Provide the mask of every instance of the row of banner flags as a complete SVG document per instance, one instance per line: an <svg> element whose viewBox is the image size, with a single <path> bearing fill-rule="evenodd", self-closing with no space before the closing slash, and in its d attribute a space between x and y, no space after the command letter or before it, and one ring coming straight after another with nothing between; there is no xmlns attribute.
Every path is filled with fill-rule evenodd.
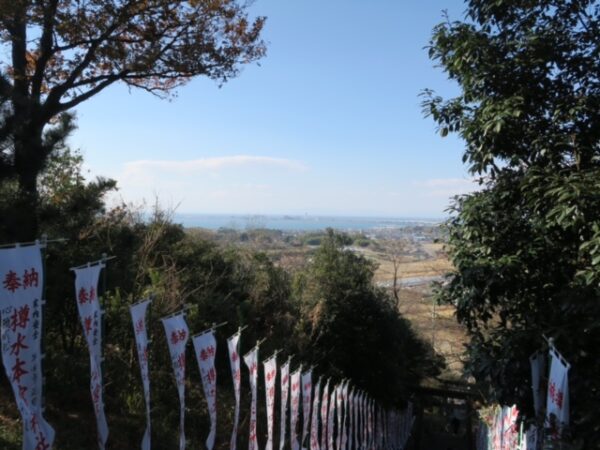
<svg viewBox="0 0 600 450"><path fill-rule="evenodd" d="M266 404L267 436L264 450L274 450L275 392L280 391L280 409L279 450L284 450L287 434L288 399L289 403L289 439L291 450L373 450L378 449L401 450L407 443L414 420L411 403L403 410L384 409L364 392L352 386L348 379L334 385L320 376L313 387L312 367L302 372L302 365L290 374L290 358L278 369L276 353L261 363L263 367ZM44 283L41 251L43 245L37 243L0 249L0 311L2 360L23 421L23 450L50 450L56 433L43 417L41 351L43 290ZM83 331L90 355L90 391L97 424L98 448L105 449L109 433L103 400L102 345L102 312L98 294L99 277L106 264L101 261L74 268L76 301ZM215 446L217 419L217 376L215 365L217 343L214 328L191 337L210 418L210 429L205 443L208 450ZM185 398L186 348L190 335L183 311L162 319L178 393L180 407L179 450L186 448L185 426ZM150 379L146 317L151 300L144 300L130 306L130 310L146 406L146 426L141 443L141 450L151 449L151 418ZM257 400L260 342L242 358L248 370L251 399L248 450L259 450L257 430ZM236 450L240 409L241 373L240 342L242 331L241 327L227 342L235 399L235 407L230 449Z"/></svg>
<svg viewBox="0 0 600 450"><path fill-rule="evenodd" d="M550 372L546 379L546 355L541 351L536 351L530 358L533 397L534 408L537 420L524 431L524 421L518 422L519 412L516 406L496 406L482 414L476 440L476 450L540 450L545 441L552 440L559 440L564 437L569 425L569 397L568 374L570 365L554 346L552 341L549 341L549 348ZM547 380L546 390L543 388Z"/></svg>

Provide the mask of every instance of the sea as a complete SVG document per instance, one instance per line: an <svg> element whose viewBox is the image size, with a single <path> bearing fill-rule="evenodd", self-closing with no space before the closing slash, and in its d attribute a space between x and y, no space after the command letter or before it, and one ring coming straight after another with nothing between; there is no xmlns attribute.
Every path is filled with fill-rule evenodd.
<svg viewBox="0 0 600 450"><path fill-rule="evenodd" d="M291 232L316 231L332 228L345 231L364 231L401 228L419 226L432 226L442 222L443 218L381 217L324 216L300 215L224 215L176 213L173 220L187 228L202 228L214 230L226 228L238 230L263 228Z"/></svg>

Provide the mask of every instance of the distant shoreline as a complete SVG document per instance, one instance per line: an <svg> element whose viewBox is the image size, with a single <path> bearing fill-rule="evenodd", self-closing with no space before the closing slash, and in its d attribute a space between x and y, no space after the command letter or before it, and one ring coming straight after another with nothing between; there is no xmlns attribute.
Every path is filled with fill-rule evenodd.
<svg viewBox="0 0 600 450"><path fill-rule="evenodd" d="M175 223L180 223L186 228L201 228L216 230L225 228L237 230L256 229L263 229L287 231L317 231L332 228L345 231L363 231L404 228L419 226L436 226L443 222L443 218L386 217L336 216L286 215L216 214L206 214L176 213L173 218Z"/></svg>

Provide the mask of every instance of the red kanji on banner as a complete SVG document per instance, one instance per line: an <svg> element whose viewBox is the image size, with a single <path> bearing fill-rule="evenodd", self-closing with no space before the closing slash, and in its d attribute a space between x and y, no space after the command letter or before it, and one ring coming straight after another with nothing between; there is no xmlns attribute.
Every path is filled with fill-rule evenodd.
<svg viewBox="0 0 600 450"><path fill-rule="evenodd" d="M19 385L18 388L19 392L19 396L23 401L27 401L26 400L25 396L28 389L26 386L23 386Z"/></svg>
<svg viewBox="0 0 600 450"><path fill-rule="evenodd" d="M208 371L207 375L207 379L210 383L214 383L216 380L216 376L214 368L212 368Z"/></svg>
<svg viewBox="0 0 600 450"><path fill-rule="evenodd" d="M10 318L10 326L12 331L15 332L17 328L25 328L29 320L29 315L30 309L28 304L19 308L15 308Z"/></svg>
<svg viewBox="0 0 600 450"><path fill-rule="evenodd" d="M20 286L21 288L21 283L20 279L14 271L10 270L5 276L5 278L3 282L4 288L14 293Z"/></svg>
<svg viewBox="0 0 600 450"><path fill-rule="evenodd" d="M36 450L49 450L50 448L50 444L46 442L46 441L45 437L41 434L39 434L37 438L37 443L35 449Z"/></svg>
<svg viewBox="0 0 600 450"><path fill-rule="evenodd" d="M94 300L96 299L96 292L94 287L90 287L89 294L89 301L90 303Z"/></svg>
<svg viewBox="0 0 600 450"><path fill-rule="evenodd" d="M231 360L234 362L236 362L237 361L239 357L237 353L237 352L234 351L231 356Z"/></svg>
<svg viewBox="0 0 600 450"><path fill-rule="evenodd" d="M11 345L11 353L9 354L19 356L20 354L21 349L26 349L30 348L28 346L24 344L24 341L26 336L21 334L22 333L18 333L17 336L17 341L12 344Z"/></svg>
<svg viewBox="0 0 600 450"><path fill-rule="evenodd" d="M100 393L101 393L99 384L96 384L93 390L92 395L93 403L97 404L100 400Z"/></svg>
<svg viewBox="0 0 600 450"><path fill-rule="evenodd" d="M84 304L89 301L89 297L88 293L84 287L80 288L78 295L78 300L80 304Z"/></svg>
<svg viewBox="0 0 600 450"><path fill-rule="evenodd" d="M551 382L549 386L549 396L552 402L554 402L556 391L555 383L553 382Z"/></svg>
<svg viewBox="0 0 600 450"><path fill-rule="evenodd" d="M180 330L174 330L171 334L171 341L174 345L181 341L184 341L187 335L186 331L182 329Z"/></svg>
<svg viewBox="0 0 600 450"><path fill-rule="evenodd" d="M177 358L177 362L176 363L178 368L183 369L181 370L185 369L185 353L181 353Z"/></svg>
<svg viewBox="0 0 600 450"><path fill-rule="evenodd" d="M23 366L25 365L25 361L20 360L17 356L15 364L11 369L12 371L12 381L17 381L15 382L20 383L20 381L21 377L29 372L24 369Z"/></svg>
<svg viewBox="0 0 600 450"><path fill-rule="evenodd" d="M86 334L89 334L92 330L92 317L90 316L88 316L84 318L84 326Z"/></svg>
<svg viewBox="0 0 600 450"><path fill-rule="evenodd" d="M556 393L555 400L555 402L559 409L562 409L563 405L564 395L562 391L558 390Z"/></svg>
<svg viewBox="0 0 600 450"><path fill-rule="evenodd" d="M31 268L31 271L25 270L23 277L23 286L25 290L28 287L38 287L39 281L39 275L37 271L33 268Z"/></svg>
<svg viewBox="0 0 600 450"><path fill-rule="evenodd" d="M142 319L140 319L136 322L135 327L135 333L138 334L139 334L144 331L144 320Z"/></svg>

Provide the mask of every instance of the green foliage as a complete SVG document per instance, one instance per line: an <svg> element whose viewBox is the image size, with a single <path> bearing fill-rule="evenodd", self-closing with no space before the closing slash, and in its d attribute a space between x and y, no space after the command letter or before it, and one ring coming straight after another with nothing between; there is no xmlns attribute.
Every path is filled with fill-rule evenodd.
<svg viewBox="0 0 600 450"><path fill-rule="evenodd" d="M349 237L329 231L306 269L296 277L294 291L301 309L301 319L298 336L302 354L305 359L316 364L329 375L337 377L347 376L385 404L399 404L406 400L410 386L418 384L423 376L436 374L439 368L439 362L433 355L433 350L417 338L407 321L401 317L395 308L395 303L384 290L376 288L373 282L375 264L364 257L343 249ZM381 380L395 380L388 383Z"/></svg>
<svg viewBox="0 0 600 450"><path fill-rule="evenodd" d="M161 318L186 306L186 320L193 334L219 323L228 322L217 331L219 348L217 355L219 425L217 439L220 446L229 444L234 399L225 339L241 326L245 326L240 353L250 350L258 339L267 338L261 348L261 360L277 349L299 356L298 361L319 363L316 373L348 378L386 403L400 404L407 397L410 385L417 383L422 375L436 372L431 349L417 339L405 320L400 317L386 293L373 286L374 263L343 249L352 240L329 229L310 264L295 279L266 255L246 245L232 246L220 245L171 222L169 215L157 208L148 219L123 205L107 210L102 196L115 187L111 180L84 181L81 171L82 158L66 148L54 153L41 176L39 209L40 231L69 240L64 243L51 243L46 250L44 331L46 415L57 431L56 449L73 450L95 446L95 422L89 390L89 357L77 312L71 267L101 258L103 253L117 257L109 261L101 276L100 287L105 321L103 345L106 412L110 429L109 447L123 450L137 447L145 424L144 401L129 310L131 304L152 294L153 298L147 325L152 342L149 353L151 387L153 444L158 448L176 448L179 407ZM186 428L206 431L210 424L191 345L188 354L186 389ZM15 420L0 428L0 443L8 448L18 448L17 412L4 377L0 407L0 416ZM192 447L202 446L202 432L187 434ZM250 405L243 401L241 419L247 424ZM248 231L251 240L262 240L268 233ZM240 433L239 446L247 445L245 433ZM1 200L8 209L12 208L10 196ZM263 402L259 403L259 414L264 417Z"/></svg>
<svg viewBox="0 0 600 450"><path fill-rule="evenodd" d="M450 210L453 216L447 224L450 256L456 270L438 292L439 300L456 304L458 320L467 326L471 337L469 370L482 382L487 383L490 398L509 404L516 401L531 417L532 401L529 383L528 355L542 345L542 332L555 337L558 346L571 363L571 405L573 436L587 448L599 448L595 437L600 431L594 412L600 402L599 363L595 356L600 340L600 144L600 40L600 5L599 1L503 0L492 2L470 0L465 22L444 22L434 29L429 54L461 88L461 95L447 101L425 90L423 109L438 123L441 133L457 132L467 144L463 158L472 174L481 176L481 191L457 198Z"/></svg>

